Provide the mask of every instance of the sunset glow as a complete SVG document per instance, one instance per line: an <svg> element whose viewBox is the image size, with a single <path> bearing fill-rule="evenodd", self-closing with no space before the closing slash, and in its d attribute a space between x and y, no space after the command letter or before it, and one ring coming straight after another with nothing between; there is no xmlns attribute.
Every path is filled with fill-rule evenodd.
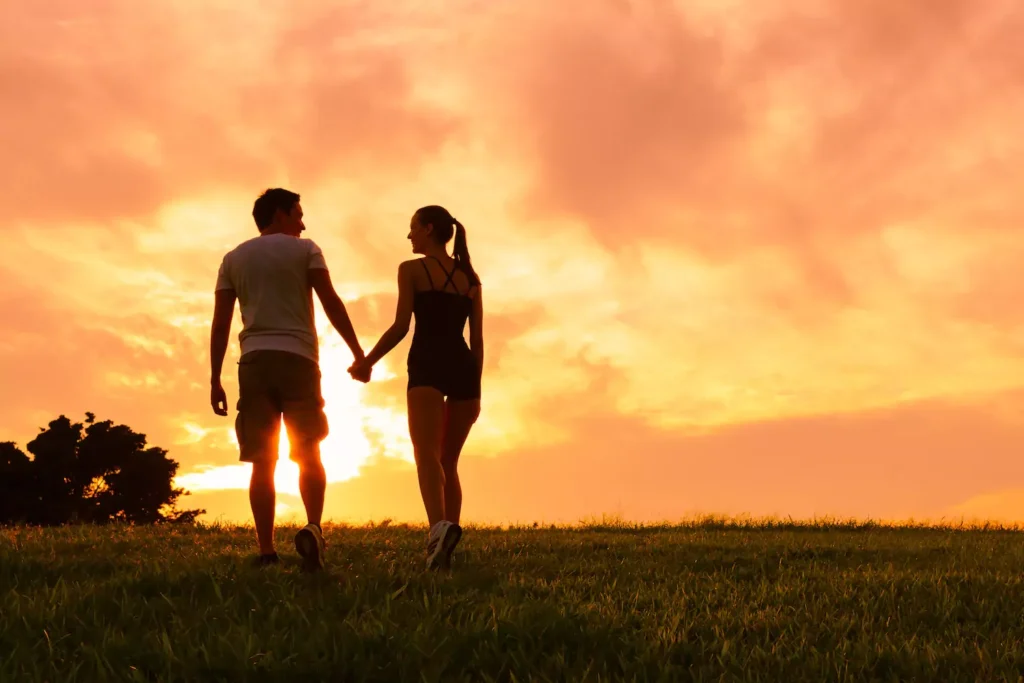
<svg viewBox="0 0 1024 683"><path fill-rule="evenodd" d="M322 458L329 483L343 482L359 475L360 470L374 454L375 447L384 456L413 461L405 417L393 409L363 406L363 385L350 381L325 383L322 389L331 432L321 445ZM203 468L178 477L176 484L191 491L248 489L251 466L244 463ZM278 492L298 496L298 466L289 459L289 444L286 431L282 425L279 446L279 462L275 475ZM321 347L321 372L328 376L343 377L352 361L348 349L338 341L336 336ZM385 362L376 368L377 379L384 380L395 375L389 373ZM237 448L237 437L233 428L227 429L227 439L232 447ZM186 424L186 431L195 429Z"/></svg>
<svg viewBox="0 0 1024 683"><path fill-rule="evenodd" d="M572 521L604 514L657 521L698 513L1024 520L1024 208L1018 175L1024 161L1024 77L1019 69L1024 12L1014 0L809 2L427 3L212 3L111 0L89 6L61 0L13 5L0 31L0 87L14 103L0 127L8 161L0 170L6 193L0 295L8 320L0 354L0 417L0 439L25 444L50 419L93 412L143 432L181 464L176 484L194 492L182 505L207 508L208 518L247 521L249 465L239 464L234 432L238 313L223 374L231 415L218 418L209 407L209 330L217 265L225 252L255 234L251 203L264 188L281 185L301 193L308 236L319 245L367 350L394 319L397 264L410 257L408 218L420 205L442 203L466 226L474 264L483 277L486 349L482 413L463 454L462 476L468 521ZM421 520L405 407L407 337L377 368L368 386L349 379L350 354L317 305L324 392L331 433L322 448L329 479L327 518ZM300 514L296 472L283 437L277 477L282 514Z"/></svg>

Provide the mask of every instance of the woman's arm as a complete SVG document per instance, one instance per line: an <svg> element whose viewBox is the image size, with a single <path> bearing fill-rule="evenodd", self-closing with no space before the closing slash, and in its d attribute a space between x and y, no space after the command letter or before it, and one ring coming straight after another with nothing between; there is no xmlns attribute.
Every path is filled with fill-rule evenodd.
<svg viewBox="0 0 1024 683"><path fill-rule="evenodd" d="M412 262L405 262L400 265L398 271L398 299L395 320L391 326L367 355L361 365L371 367L375 364L401 342L408 333L413 311L414 285L410 266Z"/></svg>
<svg viewBox="0 0 1024 683"><path fill-rule="evenodd" d="M470 348L477 362L479 371L482 375L484 364L483 316L482 293L480 286L477 286L475 294L472 299L473 303L470 318Z"/></svg>

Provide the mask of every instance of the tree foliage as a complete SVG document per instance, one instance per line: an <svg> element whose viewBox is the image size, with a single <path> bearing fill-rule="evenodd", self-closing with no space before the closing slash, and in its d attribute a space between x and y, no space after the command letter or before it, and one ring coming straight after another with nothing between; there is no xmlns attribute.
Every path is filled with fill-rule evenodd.
<svg viewBox="0 0 1024 683"><path fill-rule="evenodd" d="M164 449L147 445L146 436L109 420L97 422L93 413L86 413L85 423L73 423L63 415L54 420L26 445L28 456L12 442L0 442L0 524L21 523L49 526L71 523L97 523L124 522L142 524L167 522L190 523L206 510L177 510L177 500L188 493L172 485L179 466Z"/></svg>

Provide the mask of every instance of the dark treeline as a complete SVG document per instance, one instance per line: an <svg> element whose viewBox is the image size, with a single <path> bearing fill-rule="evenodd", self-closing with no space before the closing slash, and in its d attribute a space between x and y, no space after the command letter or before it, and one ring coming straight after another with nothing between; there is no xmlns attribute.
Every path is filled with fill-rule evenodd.
<svg viewBox="0 0 1024 683"><path fill-rule="evenodd" d="M146 435L110 421L97 422L93 413L86 413L85 423L73 423L62 414L26 444L27 455L14 442L0 442L0 524L25 524L51 526L73 523L104 524L114 522L149 524L166 522L191 523L205 510L177 510L176 503L186 492L172 486L179 463L167 457L167 450L147 445Z"/></svg>

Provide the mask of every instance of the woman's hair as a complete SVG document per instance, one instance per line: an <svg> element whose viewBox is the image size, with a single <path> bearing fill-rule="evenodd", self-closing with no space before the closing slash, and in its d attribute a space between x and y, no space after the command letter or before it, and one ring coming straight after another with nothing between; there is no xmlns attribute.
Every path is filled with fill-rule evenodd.
<svg viewBox="0 0 1024 683"><path fill-rule="evenodd" d="M454 235L453 254L455 265L465 273L472 285L480 285L480 280L472 265L466 239L466 231L464 226L450 214L449 210L437 205L429 205L417 210L416 215L420 223L424 225L433 225L433 237L442 244L446 244Z"/></svg>

